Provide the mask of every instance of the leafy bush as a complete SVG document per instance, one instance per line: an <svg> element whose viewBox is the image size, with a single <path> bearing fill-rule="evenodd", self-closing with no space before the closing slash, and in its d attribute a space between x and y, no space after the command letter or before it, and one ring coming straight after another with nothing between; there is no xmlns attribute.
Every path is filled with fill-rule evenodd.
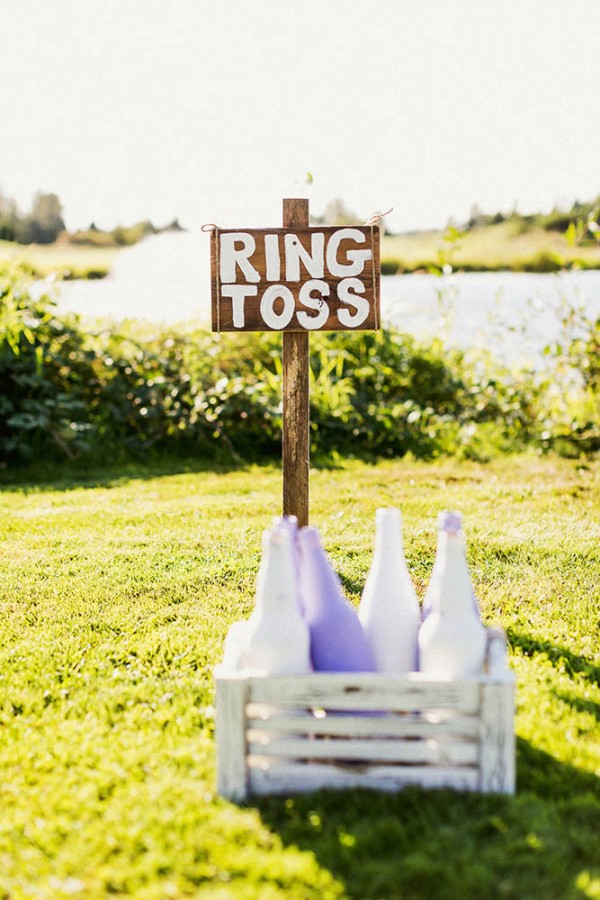
<svg viewBox="0 0 600 900"><path fill-rule="evenodd" d="M380 270L382 275L394 275L400 272L403 268L402 263L399 259L393 258L383 258L380 263Z"/></svg>
<svg viewBox="0 0 600 900"><path fill-rule="evenodd" d="M522 264L522 271L537 273L550 273L559 271L565 268L565 260L559 255L551 251L545 250L541 250L533 257Z"/></svg>
<svg viewBox="0 0 600 900"><path fill-rule="evenodd" d="M0 444L0 458L5 462L15 460L30 460L52 448L61 455L73 456L91 448L88 438L92 426L80 386L90 383L94 374L91 365L93 355L84 349L84 333L54 315L52 300L46 292L33 297L26 277L17 267L10 267L0 275Z"/></svg>
<svg viewBox="0 0 600 900"><path fill-rule="evenodd" d="M91 334L77 316L57 314L51 281L37 286L22 270L13 267L0 272L0 463L4 466L38 460L126 458L168 453L212 459L249 460L279 457L281 442L281 335L272 333L215 335L199 329L172 328L153 331L136 324L101 325ZM571 340L568 365L581 371L579 391L558 414L550 381L504 369L489 355L448 349L437 339L426 346L390 328L377 332L316 333L311 336L311 445L317 459L336 454L374 458L410 454L423 458L449 454L484 459L500 451L521 449L531 443L575 452L593 450L591 399L599 383L598 334ZM576 409L578 426L573 428L568 419Z"/></svg>
<svg viewBox="0 0 600 900"><path fill-rule="evenodd" d="M540 414L541 436L544 445L566 455L574 456L582 453L592 453L600 450L600 319L590 320L584 308L561 297L556 312L560 326L560 337L544 349L549 362L545 388L545 402Z"/></svg>

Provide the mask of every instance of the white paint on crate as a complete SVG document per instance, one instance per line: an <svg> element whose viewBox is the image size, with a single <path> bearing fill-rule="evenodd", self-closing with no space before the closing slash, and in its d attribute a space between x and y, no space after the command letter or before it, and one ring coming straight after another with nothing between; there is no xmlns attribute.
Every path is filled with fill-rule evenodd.
<svg viewBox="0 0 600 900"><path fill-rule="evenodd" d="M359 786L382 790L398 790L409 784L471 791L513 793L515 788L514 743L514 676L507 669L502 673L453 682L441 681L418 674L389 676L372 673L316 673L305 676L258 677L239 673L227 678L217 670L217 757L219 794L234 800L243 800L251 794L302 792L324 787L347 788Z"/></svg>

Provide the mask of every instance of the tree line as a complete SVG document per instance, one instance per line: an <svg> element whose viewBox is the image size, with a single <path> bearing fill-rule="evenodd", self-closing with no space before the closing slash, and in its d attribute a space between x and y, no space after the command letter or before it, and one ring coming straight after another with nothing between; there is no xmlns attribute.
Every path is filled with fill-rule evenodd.
<svg viewBox="0 0 600 900"><path fill-rule="evenodd" d="M68 233L64 222L62 204L57 194L38 191L34 196L30 210L22 211L14 199L0 190L0 239L25 244L50 244L62 237L72 243L99 246L126 246L134 244L149 235L170 231L184 230L176 218L165 227L157 227L148 219L129 226L118 225L112 229L106 230L99 228L92 222L88 228Z"/></svg>
<svg viewBox="0 0 600 900"><path fill-rule="evenodd" d="M0 239L19 242L24 244L33 243L45 244L54 242L65 229L62 206L59 197L54 193L45 193L39 190L34 196L31 208L28 212L22 212L13 198L6 196L0 189Z"/></svg>

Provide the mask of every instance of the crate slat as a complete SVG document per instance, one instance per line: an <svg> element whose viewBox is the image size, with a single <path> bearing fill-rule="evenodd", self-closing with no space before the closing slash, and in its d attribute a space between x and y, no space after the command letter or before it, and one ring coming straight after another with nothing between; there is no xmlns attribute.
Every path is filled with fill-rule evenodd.
<svg viewBox="0 0 600 900"><path fill-rule="evenodd" d="M430 708L440 709L449 708L466 712L477 712L481 696L477 679L457 681L436 681L416 675L391 677L373 673L361 673L353 676L346 673L315 673L304 676L275 676L251 679L249 702L271 704L283 707L315 708L364 711L371 710L415 711Z"/></svg>
<svg viewBox="0 0 600 900"><path fill-rule="evenodd" d="M478 786L478 770L473 768L413 766L367 766L354 768L341 766L288 764L264 768L250 768L249 773L249 785L251 793L257 794L300 793L326 788L349 788L360 787L377 790L397 791L408 785L419 785L426 788L436 788L449 787L457 790L476 791Z"/></svg>
<svg viewBox="0 0 600 900"><path fill-rule="evenodd" d="M326 759L334 761L357 760L368 762L384 761L411 764L424 763L442 765L477 765L479 758L479 748L477 743L465 741L399 740L331 739L326 738L314 740L287 738L278 740L250 743L247 750L250 756L282 757L301 759Z"/></svg>
<svg viewBox="0 0 600 900"><path fill-rule="evenodd" d="M320 718L310 715L300 718L282 714L266 718L248 718L249 740L255 739L251 736L266 732L284 733L291 735L312 735L349 736L384 735L390 737L427 737L436 738L447 736L477 737L480 732L480 723L477 717L447 713L448 718L441 718L436 721L421 715L389 715L364 717L339 715Z"/></svg>

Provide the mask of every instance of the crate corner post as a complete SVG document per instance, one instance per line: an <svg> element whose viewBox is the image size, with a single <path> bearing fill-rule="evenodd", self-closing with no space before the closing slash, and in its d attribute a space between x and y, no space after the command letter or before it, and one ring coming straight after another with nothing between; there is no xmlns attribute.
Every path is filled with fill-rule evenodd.
<svg viewBox="0 0 600 900"><path fill-rule="evenodd" d="M248 783L246 733L246 706L248 691L248 683L246 678L239 678L216 677L216 707L217 791L222 797L234 801L244 801L248 795Z"/></svg>
<svg viewBox="0 0 600 900"><path fill-rule="evenodd" d="M481 740L480 781L479 790L483 793L500 793L513 795L516 789L514 715L514 678L509 676L498 681L484 681L481 686Z"/></svg>

